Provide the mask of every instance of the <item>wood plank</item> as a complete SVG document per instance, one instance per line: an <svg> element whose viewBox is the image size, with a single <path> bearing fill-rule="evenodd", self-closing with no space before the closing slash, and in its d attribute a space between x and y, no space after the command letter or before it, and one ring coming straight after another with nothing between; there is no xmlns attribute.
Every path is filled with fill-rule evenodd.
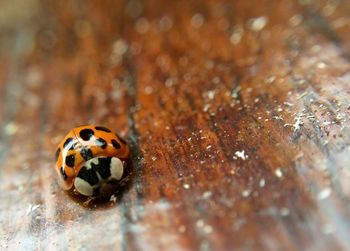
<svg viewBox="0 0 350 251"><path fill-rule="evenodd" d="M185 1L167 2L152 0L147 2L107 1L83 3L77 2L33 1L32 15L15 24L0 24L10 42L2 43L0 65L7 66L0 70L1 90L1 146L0 159L4 164L0 170L1 189L0 220L1 247L10 250L72 249L103 250L107 249L132 250L349 250L349 165L349 69L347 24L335 28L334 20L347 19L349 6L345 0L331 8L327 1ZM53 156L56 145L68 130L77 125L90 123L108 126L126 136L132 150L130 165L133 173L127 188L117 195L117 201L94 205L89 209L59 189L55 179ZM8 44L13 50L3 50Z"/></svg>

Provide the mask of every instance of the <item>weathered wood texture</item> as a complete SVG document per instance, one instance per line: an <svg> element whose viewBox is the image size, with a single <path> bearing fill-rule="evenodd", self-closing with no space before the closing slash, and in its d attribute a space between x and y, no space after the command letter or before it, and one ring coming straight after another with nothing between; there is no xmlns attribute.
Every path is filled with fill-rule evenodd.
<svg viewBox="0 0 350 251"><path fill-rule="evenodd" d="M0 2L0 140L0 246L2 250L350 250L349 116L350 110L350 1L283 0L183 1L18 1ZM56 144L74 126L91 123L104 125L115 129L127 138L132 148L131 166L133 174L127 189L117 196L117 201L86 208L59 189L55 179L53 156Z"/></svg>

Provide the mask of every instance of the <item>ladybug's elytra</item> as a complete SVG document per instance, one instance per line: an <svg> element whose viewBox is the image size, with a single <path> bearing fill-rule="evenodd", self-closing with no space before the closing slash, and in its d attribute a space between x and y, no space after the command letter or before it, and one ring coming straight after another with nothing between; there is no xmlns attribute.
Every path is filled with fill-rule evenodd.
<svg viewBox="0 0 350 251"><path fill-rule="evenodd" d="M68 133L60 143L56 152L56 170L58 174L61 187L65 190L73 189L73 185L78 192L86 196L93 196L98 195L103 185L108 184L116 184L122 179L124 172L124 167L123 162L129 157L129 148L126 142L120 137L109 129L101 126L90 125L88 126L82 126L74 128Z"/></svg>

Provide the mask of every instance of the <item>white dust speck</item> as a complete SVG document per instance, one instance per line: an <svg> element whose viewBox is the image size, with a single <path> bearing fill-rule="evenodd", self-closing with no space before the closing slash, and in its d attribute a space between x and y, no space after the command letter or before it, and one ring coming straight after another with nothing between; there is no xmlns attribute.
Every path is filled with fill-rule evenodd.
<svg viewBox="0 0 350 251"><path fill-rule="evenodd" d="M251 193L251 191L249 190L246 190L242 191L242 196L245 197L249 197Z"/></svg>
<svg viewBox="0 0 350 251"><path fill-rule="evenodd" d="M285 217L289 215L290 215L290 210L287 208L284 207L280 209L280 215L284 217Z"/></svg>
<svg viewBox="0 0 350 251"><path fill-rule="evenodd" d="M262 16L260 17L254 18L249 20L248 23L249 28L254 31L260 31L266 26L268 22L268 18L266 16Z"/></svg>
<svg viewBox="0 0 350 251"><path fill-rule="evenodd" d="M276 115L272 116L272 119L279 120L283 121L283 118L280 114L280 116L274 116Z"/></svg>
<svg viewBox="0 0 350 251"><path fill-rule="evenodd" d="M240 151L236 151L235 153L235 156L233 157L238 156L236 157L243 159L241 160L245 160L248 159L248 155L246 155L244 150Z"/></svg>
<svg viewBox="0 0 350 251"><path fill-rule="evenodd" d="M326 146L329 142L329 140L325 140L325 142L321 145ZM325 167L321 168L321 170L326 170L327 168L328 167Z"/></svg>
<svg viewBox="0 0 350 251"><path fill-rule="evenodd" d="M27 212L26 210L26 215L28 215L35 212L40 206L39 204L36 205L30 204L28 206Z"/></svg>
<svg viewBox="0 0 350 251"><path fill-rule="evenodd" d="M125 40L121 39L118 39L118 40L114 42L112 46L111 61L114 64L118 64L121 62L123 55L127 52L128 48L128 45Z"/></svg>
<svg viewBox="0 0 350 251"><path fill-rule="evenodd" d="M192 16L191 21L191 25L195 28L200 28L204 23L204 18L202 14L198 13L196 13L196 14Z"/></svg>
<svg viewBox="0 0 350 251"><path fill-rule="evenodd" d="M323 200L327 198L331 195L331 191L332 192L330 188L325 188L321 190L317 195L318 200Z"/></svg>
<svg viewBox="0 0 350 251"><path fill-rule="evenodd" d="M113 194L112 196L111 194L109 201L115 203L116 203L117 199L117 197Z"/></svg>
<svg viewBox="0 0 350 251"><path fill-rule="evenodd" d="M205 106L203 108L203 112L208 112L210 108L210 104L205 104Z"/></svg>
<svg viewBox="0 0 350 251"><path fill-rule="evenodd" d="M315 53L319 53L322 49L323 47L318 44L316 44L311 47L311 52L317 54Z"/></svg>
<svg viewBox="0 0 350 251"><path fill-rule="evenodd" d="M260 178L259 185L260 187L264 187L266 183L265 179L263 177L261 180Z"/></svg>
<svg viewBox="0 0 350 251"><path fill-rule="evenodd" d="M209 100L213 100L215 96L215 90L210 90L212 91L208 91L206 94L209 99Z"/></svg>
<svg viewBox="0 0 350 251"><path fill-rule="evenodd" d="M125 40L121 39L120 39L113 43L112 50L112 52L113 54L122 55L127 51L128 47L128 45Z"/></svg>
<svg viewBox="0 0 350 251"><path fill-rule="evenodd" d="M323 62L318 62L317 64L317 68L321 69L325 69L327 66L327 64Z"/></svg>
<svg viewBox="0 0 350 251"><path fill-rule="evenodd" d="M169 77L171 78L167 78L165 82L165 86L168 87L170 87L174 85L175 83L176 85L176 80L177 79L173 78Z"/></svg>
<svg viewBox="0 0 350 251"><path fill-rule="evenodd" d="M299 116L295 119L295 123L291 126L295 129L292 131L297 132L299 129L300 131L301 126L303 125L302 118L303 117Z"/></svg>
<svg viewBox="0 0 350 251"><path fill-rule="evenodd" d="M196 225L196 227L202 229L202 230L205 234L209 234L212 233L213 229L211 225L207 224L201 219L199 220L197 220Z"/></svg>
<svg viewBox="0 0 350 251"><path fill-rule="evenodd" d="M270 84L274 83L275 79L276 81L276 76L272 75L271 75L267 77L266 77L264 81L266 84Z"/></svg>
<svg viewBox="0 0 350 251"><path fill-rule="evenodd" d="M152 161L156 161L157 159L157 157L155 156L153 156L151 157Z"/></svg>
<svg viewBox="0 0 350 251"><path fill-rule="evenodd" d="M234 88L231 93L231 97L235 99L237 99L239 95L239 93L241 89L241 88L242 87L238 86Z"/></svg>
<svg viewBox="0 0 350 251"><path fill-rule="evenodd" d="M200 228L204 226L205 224L203 220L201 219L199 220L197 220L196 225L199 229Z"/></svg>
<svg viewBox="0 0 350 251"><path fill-rule="evenodd" d="M297 97L297 100L299 100L308 95L308 92L305 92L301 94Z"/></svg>
<svg viewBox="0 0 350 251"><path fill-rule="evenodd" d="M232 33L230 37L230 42L235 45L237 45L241 41L243 34L244 31L242 27L237 25L237 26L234 27Z"/></svg>
<svg viewBox="0 0 350 251"><path fill-rule="evenodd" d="M190 187L190 185L189 184L185 184L182 186L186 189L189 189Z"/></svg>
<svg viewBox="0 0 350 251"><path fill-rule="evenodd" d="M152 94L153 90L153 87L149 86L146 86L144 89L145 94L149 95Z"/></svg>
<svg viewBox="0 0 350 251"><path fill-rule="evenodd" d="M281 169L279 168L277 168L274 173L275 173L275 174L278 178L282 178L283 177L283 173Z"/></svg>
<svg viewBox="0 0 350 251"><path fill-rule="evenodd" d="M246 89L247 94L248 93L251 93L253 90L254 89L250 87Z"/></svg>
<svg viewBox="0 0 350 251"><path fill-rule="evenodd" d="M7 123L4 129L5 134L8 135L14 135L18 130L18 126L17 124L13 122L8 122L10 123Z"/></svg>
<svg viewBox="0 0 350 251"><path fill-rule="evenodd" d="M208 234L212 233L213 229L212 226L208 225L205 225L203 229L204 233Z"/></svg>
<svg viewBox="0 0 350 251"><path fill-rule="evenodd" d="M283 104L287 106L292 107L294 105L292 103L288 102L284 102Z"/></svg>
<svg viewBox="0 0 350 251"><path fill-rule="evenodd" d="M207 199L211 197L212 196L212 192L211 191L207 191L203 193L202 197L203 199Z"/></svg>
<svg viewBox="0 0 350 251"><path fill-rule="evenodd" d="M303 19L302 15L298 14L299 15L294 15L294 16L290 18L288 22L290 26L294 27L298 26L302 23Z"/></svg>

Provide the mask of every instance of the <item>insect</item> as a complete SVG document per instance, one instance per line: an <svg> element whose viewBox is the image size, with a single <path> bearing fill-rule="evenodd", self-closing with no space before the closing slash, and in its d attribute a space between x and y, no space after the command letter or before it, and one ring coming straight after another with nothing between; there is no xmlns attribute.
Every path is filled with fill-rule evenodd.
<svg viewBox="0 0 350 251"><path fill-rule="evenodd" d="M105 187L116 186L122 179L124 175L124 169L125 161L129 155L129 148L127 144L123 139L106 127L91 125L74 128L67 134L59 144L55 155L56 165L56 169L58 176L60 186L65 190L70 190L74 188L79 193L86 196L98 196L102 194Z"/></svg>

